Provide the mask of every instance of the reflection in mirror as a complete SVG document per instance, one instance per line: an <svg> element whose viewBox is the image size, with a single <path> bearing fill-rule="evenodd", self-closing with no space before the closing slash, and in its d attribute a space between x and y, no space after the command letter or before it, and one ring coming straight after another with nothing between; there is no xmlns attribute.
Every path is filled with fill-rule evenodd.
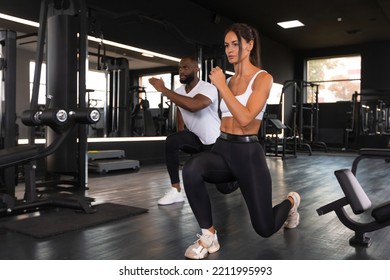
<svg viewBox="0 0 390 280"><path fill-rule="evenodd" d="M139 77L139 86L129 86L128 76L121 73L118 61L116 61L115 66L106 66L105 71L100 71L90 68L87 73L86 81L87 95L87 102L89 107L96 108L100 111L102 117L98 123L90 125L88 137L92 138L103 137L133 137L156 136L165 136L176 130L175 123L175 111L170 101L159 93L150 85L148 81L150 77L155 77L163 79L166 86L173 89L179 87L180 83L177 75L169 73L153 75L146 75ZM39 106L44 107L46 103L46 64L42 64L42 69L38 102ZM35 62L30 60L29 74L30 94L30 99L34 78ZM44 138L44 132L37 128L36 134L36 138ZM124 68L127 72L127 59L120 59L126 64Z"/></svg>
<svg viewBox="0 0 390 280"><path fill-rule="evenodd" d="M86 100L90 107L99 108L104 116L99 123L89 129L89 137L122 137L161 136L165 135L174 128L174 118L169 102L161 97L159 93L153 92L148 88L148 84L142 77L148 73L162 73L162 68L176 69L179 59L150 51L109 41L104 39L106 60L107 64L111 64L112 68L96 70L99 63L98 49L99 45L103 43L102 39L88 36L89 69L86 82L87 92ZM0 28L12 30L17 32L17 63L18 67L17 76L17 123L20 124L20 114L30 106L31 94L35 64L34 60L37 47L37 37L39 26L38 22L28 21L16 17L0 14ZM46 72L45 65L42 65L42 70L39 91L39 106L45 106L46 100ZM125 81L120 81L122 74L118 66L118 62L127 64L126 70ZM19 124L20 138L27 138L28 129ZM171 85L171 73L166 70L162 76L166 75L167 85ZM126 90L122 96L116 94L111 94L111 90ZM35 136L39 139L44 138L45 131L37 131ZM128 77L132 71L139 71L144 74L134 77ZM137 107L141 110L148 109L150 114L143 115L137 112ZM142 125L147 120L148 125ZM147 52L148 57L143 56Z"/></svg>
<svg viewBox="0 0 390 280"><path fill-rule="evenodd" d="M171 128L163 125L165 110L169 109L168 101L161 99L160 93L150 92L145 83L141 81L142 77L131 77L132 81L127 77L120 87L120 91L127 87L122 99L118 99L120 96L107 93L119 87L118 79L121 75L116 67L116 62L126 60L128 67L126 75L130 72L139 71L146 75L153 73L167 73L171 75L169 71L162 71L163 68L176 69L179 59L162 54L110 41L88 36L88 52L89 70L86 79L87 94L86 101L91 107L98 108L106 114L96 126L89 131L89 137L109 137L157 136L166 134ZM30 106L31 95L35 65L34 59L37 48L37 42L39 23L0 13L0 28L17 32L17 62L18 68L17 77L17 123L20 124L20 114ZM155 127L139 129L140 115L134 116L137 103L134 99L138 94L140 88L140 109L146 108L150 109L152 122L156 122ZM114 61L111 71L104 69L96 70L99 63L98 48L103 42L105 46L105 55ZM45 67L43 64L39 89L39 106L45 106L46 100L46 80ZM28 132L23 125L19 125L20 131L20 138L27 138ZM44 139L44 131L37 131L37 139ZM134 121L138 127L136 131L132 128L128 128ZM159 99L162 107L155 107ZM111 104L111 110L107 110L107 104ZM108 72L115 72L114 76ZM148 53L148 57L142 56ZM147 101L152 104L147 105Z"/></svg>

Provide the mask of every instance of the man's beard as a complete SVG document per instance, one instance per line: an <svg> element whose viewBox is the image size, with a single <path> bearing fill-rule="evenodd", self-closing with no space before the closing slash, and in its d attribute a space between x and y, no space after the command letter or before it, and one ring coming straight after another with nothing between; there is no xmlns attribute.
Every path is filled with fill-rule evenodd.
<svg viewBox="0 0 390 280"><path fill-rule="evenodd" d="M180 79L180 83L184 84L188 84L192 82L193 81L195 77L194 73L191 74L186 76L186 78L182 80L183 79Z"/></svg>

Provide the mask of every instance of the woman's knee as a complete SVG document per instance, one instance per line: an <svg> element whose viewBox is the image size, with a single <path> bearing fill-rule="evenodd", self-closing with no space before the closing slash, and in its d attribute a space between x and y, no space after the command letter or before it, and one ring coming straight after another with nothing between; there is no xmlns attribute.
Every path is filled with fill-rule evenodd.
<svg viewBox="0 0 390 280"><path fill-rule="evenodd" d="M274 233L273 227L268 227L262 224L252 224L254 229L257 234L264 238L267 238L273 235Z"/></svg>

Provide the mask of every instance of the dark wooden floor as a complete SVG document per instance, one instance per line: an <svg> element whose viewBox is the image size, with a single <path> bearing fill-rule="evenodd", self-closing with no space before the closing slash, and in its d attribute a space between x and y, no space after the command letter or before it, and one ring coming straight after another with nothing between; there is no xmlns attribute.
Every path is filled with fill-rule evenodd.
<svg viewBox="0 0 390 280"><path fill-rule="evenodd" d="M273 195L275 204L284 198L289 191L294 190L301 194L302 200L300 209L301 223L298 228L289 230L282 229L269 238L262 238L255 233L251 226L245 204L239 191L228 195L220 194L210 185L216 225L222 250L208 257L214 260L255 259L278 260L361 260L390 260L390 227L371 233L373 243L371 247L357 249L349 245L348 240L353 233L342 225L333 212L323 216L317 216L316 209L342 196L342 192L333 173L335 169L350 168L356 154L336 154L316 152L311 156L299 153L298 157L285 160L274 157L266 157L272 174L274 191ZM0 230L0 259L17 260L29 260L34 259L53 260L182 260L185 249L195 240L199 229L187 201L183 203L169 206L158 206L156 202L169 187L169 181L165 166L161 165L144 166L136 173L113 173L105 175L90 175L88 196L94 197L97 203L110 202L141 207L149 209L148 213L78 231L71 232L45 239L36 239L21 234ZM369 159L360 162L357 176L374 204L390 199L389 172L389 164L381 160ZM365 217L358 219L369 219Z"/></svg>

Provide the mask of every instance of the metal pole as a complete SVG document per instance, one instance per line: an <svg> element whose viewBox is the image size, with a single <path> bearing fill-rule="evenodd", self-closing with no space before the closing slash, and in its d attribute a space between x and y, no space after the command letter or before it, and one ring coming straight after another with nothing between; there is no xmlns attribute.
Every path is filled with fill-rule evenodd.
<svg viewBox="0 0 390 280"><path fill-rule="evenodd" d="M86 91L86 75L88 68L88 47L87 34L88 30L87 23L87 15L86 6L84 0L80 0L80 12L79 17L80 21L79 48L79 61L78 59L79 67L79 108L85 109L87 108ZM78 147L79 155L78 164L79 162L78 171L78 180L79 188L84 189L88 189L88 145L87 141L88 133L88 126L85 124L79 124L78 127L79 136Z"/></svg>
<svg viewBox="0 0 390 280"><path fill-rule="evenodd" d="M1 148L7 149L16 146L16 91L16 32L8 30L6 31L0 30L0 38L1 52L4 56L1 70L1 83L2 85L4 80L4 94L0 100L0 107L2 107L0 118L1 126L2 130L0 131L0 135L2 139ZM4 175L4 181L7 192L10 196L15 196L15 174L16 168L13 166L4 169L2 175ZM6 46L3 50L2 46Z"/></svg>
<svg viewBox="0 0 390 280"><path fill-rule="evenodd" d="M41 74L41 70L43 59L44 50L45 42L45 38L47 22L48 6L48 1L46 0L41 1L40 14L38 33L37 46L37 50L35 54L35 64L33 84L32 93L30 104L30 109L33 110L37 109L38 105L39 91ZM29 131L29 140L30 144L35 144L35 128L30 126Z"/></svg>

